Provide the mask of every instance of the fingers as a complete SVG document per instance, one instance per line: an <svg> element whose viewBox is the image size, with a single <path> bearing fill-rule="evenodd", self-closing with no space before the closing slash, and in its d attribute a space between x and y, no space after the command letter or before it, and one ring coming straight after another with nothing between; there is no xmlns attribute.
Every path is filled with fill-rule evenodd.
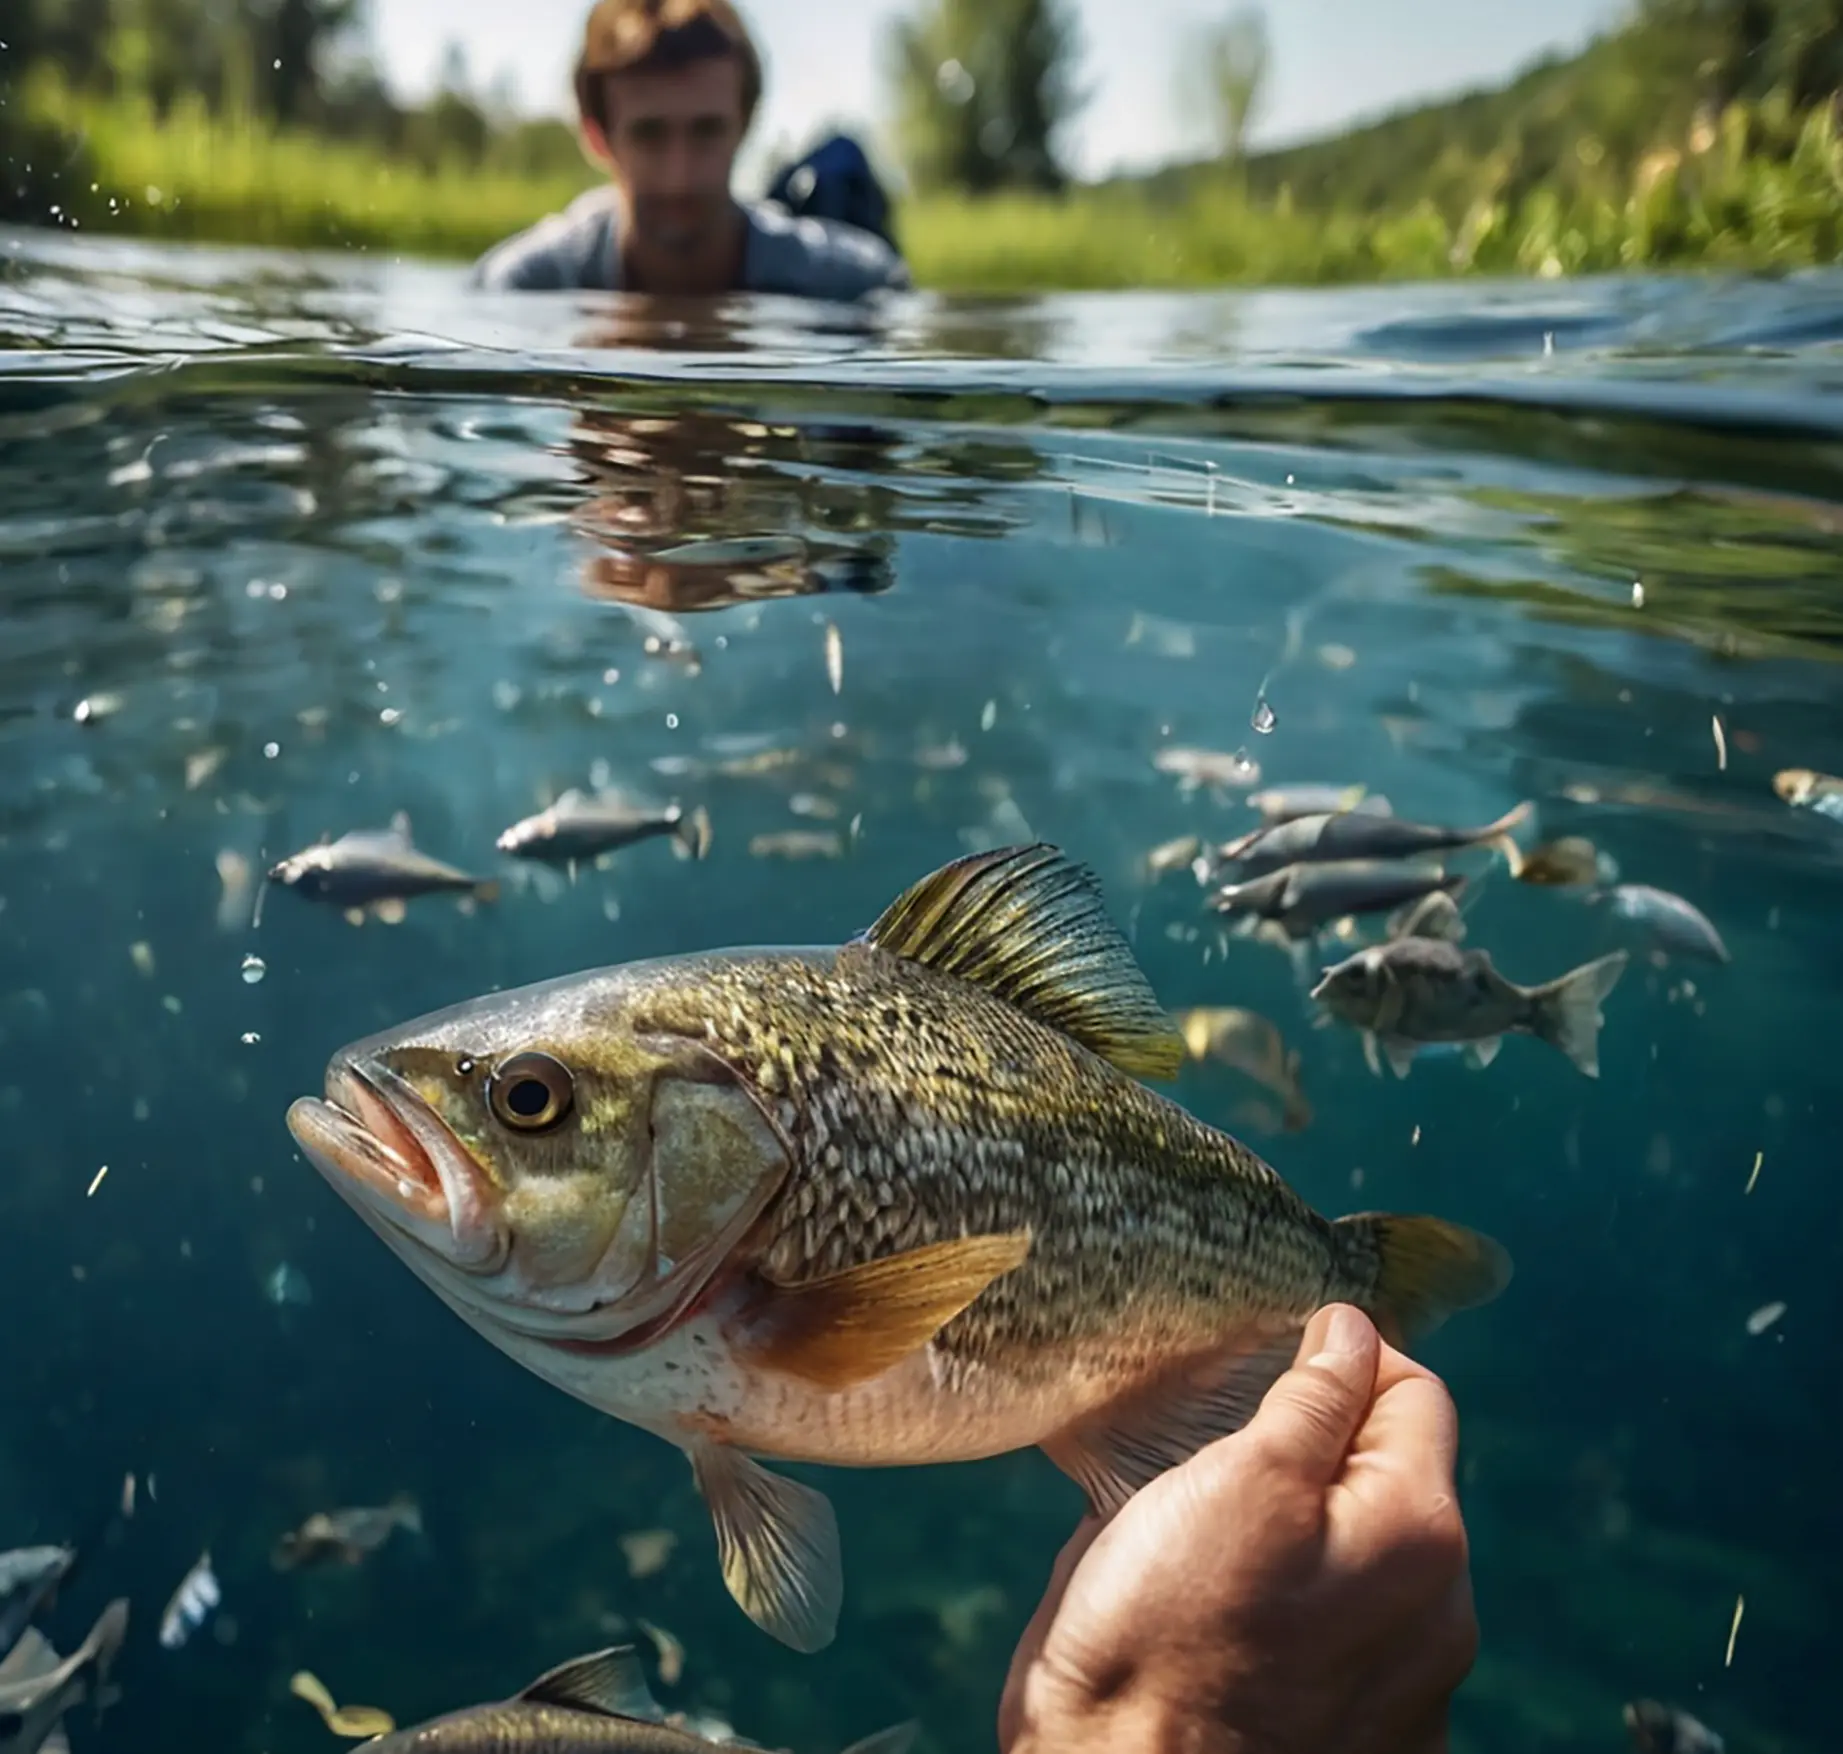
<svg viewBox="0 0 1843 1754"><path fill-rule="evenodd" d="M1085 1516L1061 1551L1054 1566L1043 1597L1016 1647L1000 1702L998 1725L1000 1750L1009 1748L1022 1729L1023 1698L1026 1679L1056 1616L1075 1569L1104 1526L1099 1518L1091 1514Z"/></svg>
<svg viewBox="0 0 1843 1754"><path fill-rule="evenodd" d="M1304 1330L1294 1366L1272 1386L1243 1435L1249 1445L1266 1451L1297 1476L1324 1487L1335 1480L1373 1399L1382 1345L1372 1322L1352 1305L1333 1304L1317 1312Z"/></svg>
<svg viewBox="0 0 1843 1754"><path fill-rule="evenodd" d="M1457 1412L1449 1392L1437 1376L1385 1343L1382 1347L1373 1392L1373 1406L1360 1434L1359 1447L1366 1451L1384 1450L1427 1478L1452 1480L1456 1466L1459 1433Z"/></svg>

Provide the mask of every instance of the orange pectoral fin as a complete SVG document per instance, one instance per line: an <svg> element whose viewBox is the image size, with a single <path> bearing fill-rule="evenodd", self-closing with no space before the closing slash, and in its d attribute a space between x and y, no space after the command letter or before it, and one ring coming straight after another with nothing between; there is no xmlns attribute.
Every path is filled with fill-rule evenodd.
<svg viewBox="0 0 1843 1754"><path fill-rule="evenodd" d="M928 1344L945 1324L972 1304L992 1283L1021 1264L1030 1250L1030 1233L1024 1231L939 1242L798 1284L768 1284L738 1350L747 1361L794 1376L831 1392L874 1378Z"/></svg>

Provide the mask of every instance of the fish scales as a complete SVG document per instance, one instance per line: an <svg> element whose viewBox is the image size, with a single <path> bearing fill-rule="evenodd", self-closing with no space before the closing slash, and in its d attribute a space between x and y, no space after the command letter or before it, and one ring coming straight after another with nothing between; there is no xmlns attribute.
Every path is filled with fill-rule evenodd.
<svg viewBox="0 0 1843 1754"><path fill-rule="evenodd" d="M797 1148L790 1186L765 1216L761 1264L776 1281L798 1282L945 1239L1031 1228L1029 1257L941 1330L933 1344L944 1359L1052 1374L1064 1368L1050 1343L1113 1347L1125 1360L1218 1344L1243 1324L1284 1327L1335 1296L1367 1296L1377 1267L1374 1253L1315 1214L1250 1150L1206 1127L1073 1041L968 982L864 947L825 956L704 957L694 979L679 978L638 1002L643 1028L700 1038L749 1082ZM759 1004L762 990L777 994L771 1011Z"/></svg>

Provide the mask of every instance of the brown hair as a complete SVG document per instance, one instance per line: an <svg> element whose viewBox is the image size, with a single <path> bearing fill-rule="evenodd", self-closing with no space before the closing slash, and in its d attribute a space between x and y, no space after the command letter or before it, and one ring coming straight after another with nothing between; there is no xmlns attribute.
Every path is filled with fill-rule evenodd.
<svg viewBox="0 0 1843 1754"><path fill-rule="evenodd" d="M597 0L588 18L574 78L579 114L607 130L604 76L612 73L670 71L711 57L734 56L742 69L743 122L746 128L761 96L762 72L759 55L731 0Z"/></svg>

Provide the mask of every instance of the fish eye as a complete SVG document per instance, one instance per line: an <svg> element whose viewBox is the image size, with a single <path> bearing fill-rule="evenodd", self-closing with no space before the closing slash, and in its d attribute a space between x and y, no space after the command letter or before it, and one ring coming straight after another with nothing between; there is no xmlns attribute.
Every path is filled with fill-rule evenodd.
<svg viewBox="0 0 1843 1754"><path fill-rule="evenodd" d="M487 1084L487 1100L496 1119L511 1129L535 1133L555 1127L567 1116L573 1105L573 1078L567 1067L551 1056L536 1050L516 1053L492 1071Z"/></svg>

